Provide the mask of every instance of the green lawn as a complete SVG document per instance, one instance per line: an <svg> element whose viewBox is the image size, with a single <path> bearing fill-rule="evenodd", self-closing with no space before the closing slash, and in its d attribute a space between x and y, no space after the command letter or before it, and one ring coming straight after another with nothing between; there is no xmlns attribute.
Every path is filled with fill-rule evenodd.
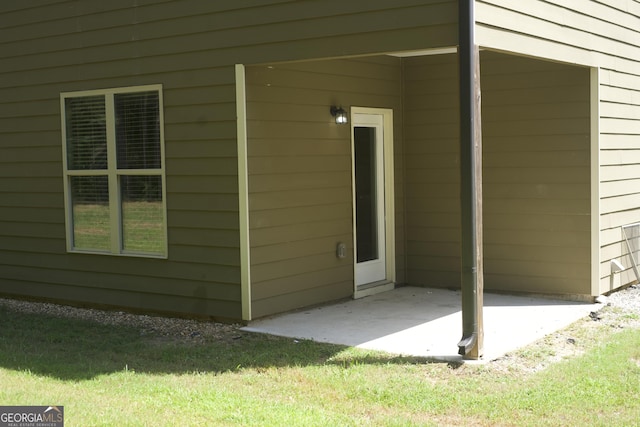
<svg viewBox="0 0 640 427"><path fill-rule="evenodd" d="M163 253L165 243L163 209L162 202L132 202L124 201L121 206L122 236L123 250L147 253ZM74 206L73 216L74 228L74 247L82 249L110 250L111 241L110 218L109 205L105 204L78 204Z"/></svg>
<svg viewBox="0 0 640 427"><path fill-rule="evenodd" d="M109 206L106 204L78 204L74 206L73 211L74 235L74 247L84 249L97 249L108 250L110 247L110 231Z"/></svg>
<svg viewBox="0 0 640 427"><path fill-rule="evenodd" d="M259 426L439 425L624 426L637 425L640 418L640 330L582 323L573 333L585 354L549 364L545 369L533 370L521 369L519 365L534 366L554 354L553 349L538 346L522 350L515 359L518 364L452 365L309 342L239 332L201 343L168 340L128 327L107 326L85 321L14 312L0 305L0 403L4 405L64 405L67 426L178 426L244 425Z"/></svg>

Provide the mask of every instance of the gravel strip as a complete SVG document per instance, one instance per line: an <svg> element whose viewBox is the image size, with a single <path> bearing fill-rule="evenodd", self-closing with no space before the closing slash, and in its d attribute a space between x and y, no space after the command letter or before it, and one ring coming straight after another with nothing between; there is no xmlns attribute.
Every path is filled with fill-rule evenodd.
<svg viewBox="0 0 640 427"><path fill-rule="evenodd" d="M621 309L626 312L640 314L640 285L633 285L625 289L612 293L607 299L607 304Z"/></svg>
<svg viewBox="0 0 640 427"><path fill-rule="evenodd" d="M77 319L96 322L103 325L124 326L139 329L141 335L151 336L171 341L177 341L195 343L203 343L214 340L231 340L236 339L240 336L239 325L225 324L208 321L202 321L178 318L134 314L120 311L109 311L74 307L49 303L33 302L9 299L0 299L0 305L22 313L43 314L63 318Z"/></svg>

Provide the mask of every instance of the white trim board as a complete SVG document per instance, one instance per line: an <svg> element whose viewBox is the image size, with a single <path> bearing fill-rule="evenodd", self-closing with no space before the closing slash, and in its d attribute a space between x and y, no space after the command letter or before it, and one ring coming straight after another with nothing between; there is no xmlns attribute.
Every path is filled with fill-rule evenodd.
<svg viewBox="0 0 640 427"><path fill-rule="evenodd" d="M236 64L235 68L236 86L237 139L238 161L238 189L239 211L240 257L241 281L241 292L242 320L247 321L252 320L251 291L250 260L249 212L248 201L248 177L247 154L247 135L246 112L246 90L245 69L243 64Z"/></svg>

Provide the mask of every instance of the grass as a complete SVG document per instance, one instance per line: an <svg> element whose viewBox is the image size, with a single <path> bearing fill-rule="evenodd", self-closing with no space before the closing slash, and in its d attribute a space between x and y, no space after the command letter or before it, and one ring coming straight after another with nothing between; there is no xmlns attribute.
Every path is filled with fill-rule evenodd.
<svg viewBox="0 0 640 427"><path fill-rule="evenodd" d="M110 247L110 229L109 206L106 204L76 204L73 208L74 238L74 246L78 248L89 249L97 249L108 250Z"/></svg>
<svg viewBox="0 0 640 427"><path fill-rule="evenodd" d="M565 425L620 426L637 425L640 415L640 329L617 328L584 320L568 332L578 342L580 354L551 364L548 360L557 354L543 341L507 359L484 365L452 365L336 346L240 332L197 344L161 339L131 327L107 326L87 321L22 313L0 306L0 402L4 405L64 405L67 426L271 425L275 426L378 425L398 426L425 425ZM527 369L543 364L545 369Z"/></svg>
<svg viewBox="0 0 640 427"><path fill-rule="evenodd" d="M162 253L164 250L164 233L163 206L162 202L125 202L122 203L123 238L123 245L126 250L153 253Z"/></svg>
<svg viewBox="0 0 640 427"><path fill-rule="evenodd" d="M122 237L123 249L130 251L146 253L163 253L165 244L163 210L162 202L139 202L123 201L122 206ZM78 248L87 249L110 250L111 228L109 205L105 204L74 204L73 218L74 226L74 245Z"/></svg>

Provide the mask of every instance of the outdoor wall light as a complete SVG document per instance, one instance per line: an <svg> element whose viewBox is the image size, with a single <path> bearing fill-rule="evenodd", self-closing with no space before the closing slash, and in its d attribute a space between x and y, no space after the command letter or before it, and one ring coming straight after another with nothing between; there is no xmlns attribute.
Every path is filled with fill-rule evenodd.
<svg viewBox="0 0 640 427"><path fill-rule="evenodd" d="M341 107L331 106L330 108L330 112L333 117L335 117L335 120L336 124L346 124L348 121L347 114L345 110Z"/></svg>

